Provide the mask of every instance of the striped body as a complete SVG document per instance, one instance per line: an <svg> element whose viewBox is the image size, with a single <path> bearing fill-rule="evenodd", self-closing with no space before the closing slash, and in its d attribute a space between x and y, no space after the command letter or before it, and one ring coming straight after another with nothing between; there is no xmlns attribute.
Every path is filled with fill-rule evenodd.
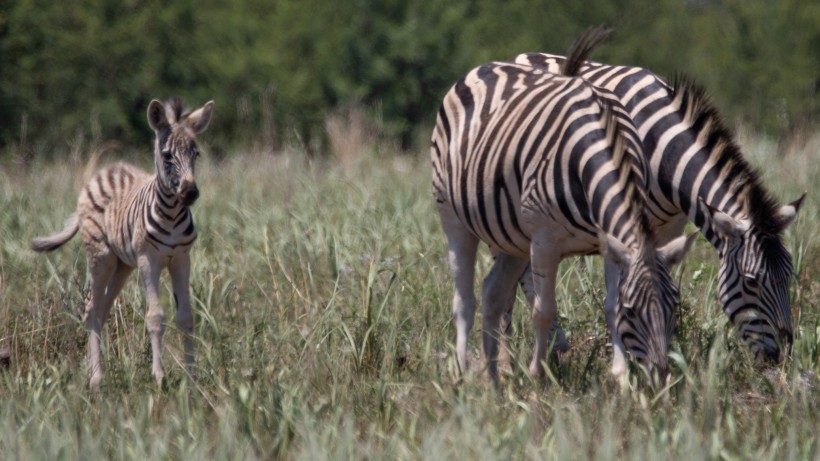
<svg viewBox="0 0 820 461"><path fill-rule="evenodd" d="M198 153L195 137L207 128L213 108L213 101L191 113L184 113L181 100L173 97L166 106L154 99L148 107L148 120L156 135L154 157L157 174L153 176L132 165L119 163L99 171L80 192L77 211L67 222L63 230L51 236L37 238L32 241L34 251L51 251L64 244L80 230L85 245L91 279L91 295L86 306L84 319L89 332L88 355L91 374L90 387L97 390L102 380L100 334L111 307L133 269L139 268L146 291L148 306L146 321L152 348L152 373L159 381L165 376L161 361L161 347L165 315L159 300L159 280L161 271L167 268L170 273L177 310L177 323L183 334L186 371L191 372L193 364L193 321L189 292L190 260L189 251L197 237L190 208L199 195L194 178L194 166Z"/></svg>
<svg viewBox="0 0 820 461"><path fill-rule="evenodd" d="M619 178L622 162L613 159L611 146L605 135L604 108L595 91L579 79L567 79L521 66L495 63L477 68L458 83L444 98L433 140L434 193L438 203L448 203L466 226L477 236L492 247L512 256L527 257L532 234L543 224L553 228L554 238L562 241L560 257L598 253L599 233L603 230L618 236L627 246L638 246L637 238L630 227L632 216L642 214L633 205L641 187L632 181L642 182L639 168L633 172L629 161L625 165L628 170ZM633 146L627 150L631 155L640 145L628 126L622 126Z"/></svg>
<svg viewBox="0 0 820 461"><path fill-rule="evenodd" d="M466 367L466 339L473 320L476 303L473 288L475 253L480 239L498 254L496 263L505 266L484 283L483 308L484 351L491 377L497 377L499 321L509 284L514 285L531 259L535 289L533 320L536 332L536 345L530 372L539 376L548 345L547 335L555 315L555 278L559 261L567 256L604 252L608 262L622 270L617 288L621 305L616 323L636 358L665 374L667 363L666 355L673 330L677 292L666 272L664 257L657 255L645 212L644 173L639 138L625 115L613 115L622 108L610 105L604 93L579 79L567 78L512 63L490 63L472 70L446 94L439 111L431 149L434 195L448 243L451 267L456 287L452 305L457 331L456 351L461 368Z"/></svg>
<svg viewBox="0 0 820 461"><path fill-rule="evenodd" d="M197 237L192 214L189 207L185 206L170 191L164 191L155 177L132 165L124 163L117 163L96 174L83 189L78 202L78 211L80 219L80 228L84 241L104 242L121 261L131 267L137 268L137 256L151 250L160 258L169 259L190 249Z"/></svg>
<svg viewBox="0 0 820 461"><path fill-rule="evenodd" d="M793 220L804 198L779 208L763 187L756 172L745 162L729 131L725 129L716 110L711 106L704 91L682 78L671 86L658 76L642 68L584 62L575 74L594 85L611 91L625 107L638 130L648 168L649 195L648 200L651 222L661 243L681 234L688 217L718 250L720 261L718 289L723 308L749 346L758 358L784 359L783 348L789 348L794 338L788 288L792 272L791 257L781 241L780 234ZM515 63L559 73L565 57L538 53L517 55Z"/></svg>

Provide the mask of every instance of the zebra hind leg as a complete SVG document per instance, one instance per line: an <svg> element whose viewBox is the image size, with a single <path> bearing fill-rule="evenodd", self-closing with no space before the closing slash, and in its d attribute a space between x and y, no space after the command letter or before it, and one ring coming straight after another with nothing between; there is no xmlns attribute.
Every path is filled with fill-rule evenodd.
<svg viewBox="0 0 820 461"><path fill-rule="evenodd" d="M84 322L89 333L88 346L88 363L90 371L90 377L89 386L92 391L98 390L103 377L101 362L100 339L102 327L104 322L106 307L106 292L117 264L117 258L106 248L93 248L93 244L87 245L88 255L88 263L91 274L91 282L90 297L87 302L84 317Z"/></svg>
<svg viewBox="0 0 820 461"><path fill-rule="evenodd" d="M442 225L448 240L448 254L449 264L455 284L455 289L452 304L453 317L456 328L456 356L461 373L466 372L468 363L467 358L467 343L469 331L473 324L477 304L474 289L474 283L476 256L478 245L478 239L463 226L448 206L444 205L439 207Z"/></svg>

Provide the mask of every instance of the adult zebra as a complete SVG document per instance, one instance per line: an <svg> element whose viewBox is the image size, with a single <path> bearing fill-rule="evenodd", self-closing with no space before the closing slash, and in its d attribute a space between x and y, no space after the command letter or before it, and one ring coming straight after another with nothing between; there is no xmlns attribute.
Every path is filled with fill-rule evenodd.
<svg viewBox="0 0 820 461"><path fill-rule="evenodd" d="M69 241L80 230L84 241L91 278L91 295L85 310L84 320L89 333L88 353L91 390L97 390L103 377L100 361L100 333L113 303L133 269L139 267L147 293L148 309L146 321L151 340L153 376L160 381L164 375L161 360L161 341L164 330L164 313L159 301L159 281L161 269L167 267L170 273L177 310L177 323L183 332L186 371L190 372L193 365L193 318L189 300L190 249L197 237L190 208L199 195L194 176L194 162L199 154L196 143L196 134L203 132L208 126L214 105L212 101L192 113L184 112L180 98L172 98L165 107L159 100L152 100L148 108L148 121L155 133L154 157L157 174L153 177L133 165L118 163L97 173L83 189L79 196L77 210L68 220L64 229L53 235L34 239L31 248L39 252L54 250Z"/></svg>
<svg viewBox="0 0 820 461"><path fill-rule="evenodd" d="M764 187L757 173L745 160L704 90L685 78L678 78L672 85L644 68L608 65L592 62L576 62L567 73L582 78L597 87L611 91L625 107L638 130L649 169L649 192L648 201L652 225L661 244L681 234L688 219L694 223L718 251L719 259L718 291L722 307L760 363L766 358L781 362L793 341L793 328L788 289L792 270L791 256L781 241L782 232L794 219L806 195L789 204L780 207ZM517 56L512 62L556 73L567 72L566 57L542 53L525 53ZM617 272L609 265L606 270L607 287L617 276ZM615 304L613 291L608 289L606 306ZM504 321L509 325L509 313L512 305L509 301ZM585 35L600 33L598 29L590 29ZM530 283L526 276L521 282Z"/></svg>
<svg viewBox="0 0 820 461"><path fill-rule="evenodd" d="M658 252L645 210L645 175L638 137L626 116L617 117L613 114L622 108L610 106L602 92L580 79L553 75L531 67L507 63L491 63L473 69L450 89L441 104L432 138L431 153L434 196L448 243L449 260L455 284L453 311L457 334L456 350L459 367L466 369L467 334L473 323L476 305L473 287L476 252L479 239L498 252L493 283L485 283L483 293L483 347L490 377L497 378L499 322L505 304L501 296L514 287L530 259L533 264L535 348L529 368L531 375L541 375L549 341L548 334L556 312L555 279L559 261L570 255L600 253L623 274L617 285L619 305L616 327L635 358L664 377L667 369L667 353L674 326L674 310L679 298L665 266L682 258L690 241L683 236ZM625 369L612 370L620 378Z"/></svg>

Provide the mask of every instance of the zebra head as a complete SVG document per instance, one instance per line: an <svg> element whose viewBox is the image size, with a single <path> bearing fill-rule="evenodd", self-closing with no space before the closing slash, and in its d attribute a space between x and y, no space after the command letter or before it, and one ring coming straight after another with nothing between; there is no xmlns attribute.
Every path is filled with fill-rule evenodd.
<svg viewBox="0 0 820 461"><path fill-rule="evenodd" d="M151 101L148 108L148 123L156 133L155 158L158 182L165 195L172 197L184 206L190 206L195 202L199 195L194 176L195 161L199 154L196 142L196 136L207 128L212 114L214 103L210 101L200 108L192 112L184 111L181 99L173 97L165 105L156 99Z"/></svg>
<svg viewBox="0 0 820 461"><path fill-rule="evenodd" d="M652 375L664 380L668 374L668 355L675 326L675 313L680 302L679 292L670 275L668 268L682 260L688 251L697 234L693 233L687 236L681 236L655 251L647 250L634 250L612 237L607 237L606 257L611 258L620 269L620 273L616 311L616 324L618 333L631 356Z"/></svg>
<svg viewBox="0 0 820 461"><path fill-rule="evenodd" d="M718 240L719 264L718 291L722 305L743 339L752 351L759 365L768 360L781 363L788 354L793 342L793 330L789 288L793 268L791 255L781 241L780 235L793 221L804 199L805 194L797 200L777 209L766 221L766 226L756 225L749 219L736 219L700 200L701 208Z"/></svg>

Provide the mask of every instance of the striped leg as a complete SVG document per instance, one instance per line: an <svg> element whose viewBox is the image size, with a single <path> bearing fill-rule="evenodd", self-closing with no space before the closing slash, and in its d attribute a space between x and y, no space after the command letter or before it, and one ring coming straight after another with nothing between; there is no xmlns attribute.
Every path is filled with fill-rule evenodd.
<svg viewBox="0 0 820 461"><path fill-rule="evenodd" d="M151 342L152 354L152 373L157 381L161 381L164 377L164 373L161 361L161 343L165 325L164 326L165 315L162 307L160 303L159 290L160 268L159 264L147 255L142 255L139 259L138 264L146 290L146 294L148 305L148 311L146 315L146 322Z"/></svg>
<svg viewBox="0 0 820 461"><path fill-rule="evenodd" d="M483 323L483 349L490 377L495 380L498 378L498 366L499 338L502 333L500 322L502 316L514 302L514 295L517 282L527 267L529 261L525 258L517 258L500 252L496 257L491 271L484 280L482 291Z"/></svg>
<svg viewBox="0 0 820 461"><path fill-rule="evenodd" d="M548 234L542 232L533 236L530 249L531 255L533 281L535 290L532 317L535 333L535 351L529 367L530 374L535 377L542 377L544 373L543 363L545 359L550 342L550 329L552 328L557 311L555 292L556 277L560 255L555 250Z"/></svg>
<svg viewBox="0 0 820 461"><path fill-rule="evenodd" d="M190 255L187 253L174 257L169 264L169 268L177 311L176 321L178 326L184 335L183 339L185 356L184 361L187 373L192 376L194 359L193 337L192 339L194 322L190 302L189 288L190 268Z"/></svg>

